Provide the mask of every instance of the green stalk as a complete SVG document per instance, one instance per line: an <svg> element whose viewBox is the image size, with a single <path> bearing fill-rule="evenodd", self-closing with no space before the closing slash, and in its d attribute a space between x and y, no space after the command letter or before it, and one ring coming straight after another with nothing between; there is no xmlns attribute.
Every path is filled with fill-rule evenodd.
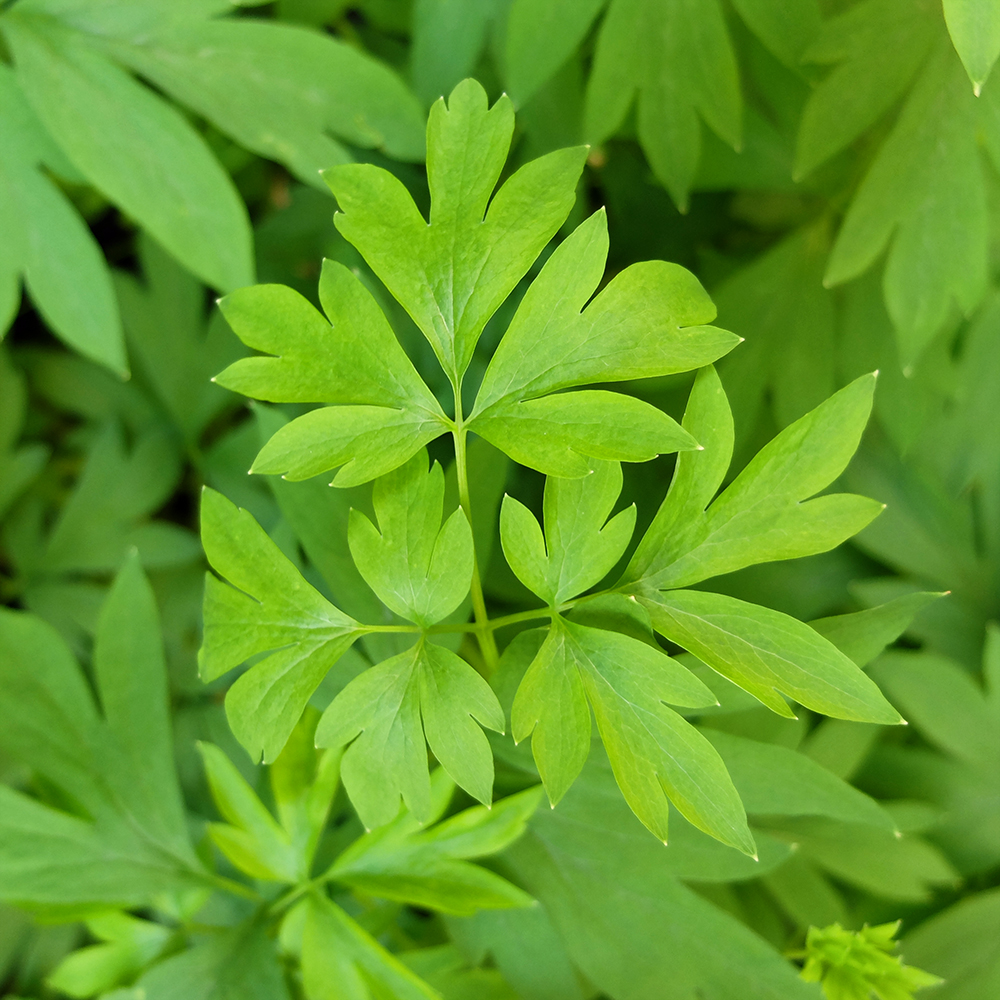
<svg viewBox="0 0 1000 1000"><path fill-rule="evenodd" d="M473 552L474 558L471 591L477 638L488 673L492 674L498 666L499 655L485 603L477 554L474 545ZM460 502L472 530L472 519L468 480L467 457L466 446L468 433L463 424L463 416L460 383L453 383L455 392L455 420L453 436L455 446L457 478Z"/></svg>

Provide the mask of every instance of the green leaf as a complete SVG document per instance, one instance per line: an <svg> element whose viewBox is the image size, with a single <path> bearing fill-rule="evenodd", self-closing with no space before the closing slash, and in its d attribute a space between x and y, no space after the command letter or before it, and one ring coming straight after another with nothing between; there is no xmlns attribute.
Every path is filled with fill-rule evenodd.
<svg viewBox="0 0 1000 1000"><path fill-rule="evenodd" d="M267 354L239 360L215 378L220 385L254 398L278 402L320 402L418 408L440 413L440 407L403 350L378 304L356 275L339 263L324 259L320 282L320 298L326 317L294 290L282 285L258 285L240 290L219 301L220 308L235 333L248 347Z"/></svg>
<svg viewBox="0 0 1000 1000"><path fill-rule="evenodd" d="M152 593L133 557L116 579L101 614L94 654L94 673L104 714L99 714L87 679L51 626L26 612L0 611L0 679L7 696L0 701L0 747L35 770L60 791L57 799L88 818L82 819L3 786L0 791L0 887L4 898L22 903L148 905L160 893L199 887L204 872L191 847L174 767L164 662Z"/></svg>
<svg viewBox="0 0 1000 1000"><path fill-rule="evenodd" d="M121 429L111 424L99 432L89 450L81 476L60 510L50 533L44 539L38 538L38 548L18 559L22 573L39 578L71 573L114 573L134 546L146 568L162 568L187 564L198 557L198 542L192 533L178 525L149 518L173 494L181 469L174 439L160 426L140 435L130 452L126 452Z"/></svg>
<svg viewBox="0 0 1000 1000"><path fill-rule="evenodd" d="M441 96L449 92L464 78L473 73L485 42L489 24L494 14L494 4L477 0L418 0L414 3L410 63L413 87L424 106L428 106Z"/></svg>
<svg viewBox="0 0 1000 1000"><path fill-rule="evenodd" d="M685 427L703 442L704 451L681 455L667 496L626 571L624 579L651 588L680 587L761 562L796 558L830 550L865 527L883 508L878 502L849 494L833 494L802 503L841 474L855 452L871 409L875 376L862 376L788 427L763 448L716 501L704 510L725 474L732 448L732 425L725 396L714 373L706 372L696 381L685 417Z"/></svg>
<svg viewBox="0 0 1000 1000"><path fill-rule="evenodd" d="M103 943L82 948L66 956L46 979L47 985L71 996L83 1000L96 994L103 994L119 984L133 979L162 952L172 936L171 929L164 925L136 918L122 912L111 910L86 920L88 932Z"/></svg>
<svg viewBox="0 0 1000 1000"><path fill-rule="evenodd" d="M336 486L354 486L391 471L447 429L441 408L408 359L379 306L357 277L341 264L326 260L320 283L320 297L329 321L296 291L281 285L265 285L244 289L222 300L221 307L229 323L247 346L276 356L240 359L215 378L221 385L257 398L283 402L328 402L340 405L314 410L282 427L264 446L254 463L253 472L285 473L285 479L302 480L344 465L335 478Z"/></svg>
<svg viewBox="0 0 1000 1000"><path fill-rule="evenodd" d="M734 6L748 26L776 57L789 68L797 69L803 53L819 32L821 25L821 14L819 0L795 0L778 7L764 0L734 0Z"/></svg>
<svg viewBox="0 0 1000 1000"><path fill-rule="evenodd" d="M551 476L578 478L587 476L594 460L646 462L660 454L697 447L696 442L670 417L650 404L630 396L601 390L584 390L550 395L536 399L501 402L477 417L472 425L478 434L522 464Z"/></svg>
<svg viewBox="0 0 1000 1000"><path fill-rule="evenodd" d="M904 595L882 605L859 612L820 619L809 622L810 626L830 641L853 660L860 667L865 667L906 631L913 619L922 609L947 594L927 592L916 592Z"/></svg>
<svg viewBox="0 0 1000 1000"><path fill-rule="evenodd" d="M432 827L423 830L412 815L404 813L395 822L366 834L341 854L324 876L366 893L452 914L469 915L480 909L522 907L533 902L524 892L485 868L469 864L466 859L495 854L520 837L539 802L541 790L537 787L497 801L490 810L481 806L467 809ZM447 804L451 784L442 770L434 772L435 798Z"/></svg>
<svg viewBox="0 0 1000 1000"><path fill-rule="evenodd" d="M236 996L251 1000L291 1000L272 939L264 922L250 921L232 927L224 927L194 947L159 962L143 974L132 988L119 990L106 995L106 1000L226 1000Z"/></svg>
<svg viewBox="0 0 1000 1000"><path fill-rule="evenodd" d="M83 38L49 18L13 11L3 17L3 31L13 53L19 80L40 118L74 164L98 190L142 224L169 251L212 287L227 290L252 282L251 236L246 211L231 181L183 116L87 45Z"/></svg>
<svg viewBox="0 0 1000 1000"><path fill-rule="evenodd" d="M48 457L48 448L39 444L29 444L16 449L26 415L27 391L23 375L12 364L6 350L0 347L0 519L4 516L9 508L21 493L40 472Z"/></svg>
<svg viewBox="0 0 1000 1000"><path fill-rule="evenodd" d="M400 468L375 481L373 500L378 528L361 511L351 510L348 535L351 552L359 571L381 600L394 612L424 627L438 623L456 609L469 593L474 565L473 539L467 513L460 506L442 523L445 488L444 473L436 461L427 472L427 452L421 451Z"/></svg>
<svg viewBox="0 0 1000 1000"><path fill-rule="evenodd" d="M0 224L5 234L0 257L0 330L5 332L16 311L19 299L18 278L22 274L32 297L46 321L65 343L121 374L127 371L121 324L104 256L83 220L57 186L36 168L44 164L52 142L25 99L14 73L6 66L0 67L0 98L5 110L0 122Z"/></svg>
<svg viewBox="0 0 1000 1000"><path fill-rule="evenodd" d="M971 895L925 921L903 939L907 959L946 978L946 984L934 992L943 1000L968 1000L988 996L1000 987L1000 950L995 946L1000 932L1000 891L993 889Z"/></svg>
<svg viewBox="0 0 1000 1000"><path fill-rule="evenodd" d="M384 948L337 905L323 896L311 895L305 905L306 913L302 944L302 976L307 995L313 1000L366 1000L370 997L369 984L373 985L384 995L400 1000L439 1000L439 995Z"/></svg>
<svg viewBox="0 0 1000 1000"><path fill-rule="evenodd" d="M490 198L506 159L513 128L511 101L503 97L488 111L485 90L471 79L455 88L447 106L442 99L433 106L428 124L428 177L431 195L430 224L423 219L402 183L389 173L370 164L335 167L324 174L343 211L335 219L338 229L358 250L428 339L447 375L453 380L464 374L484 326L565 219L575 201L575 188L587 152L583 147L555 152L523 166Z"/></svg>
<svg viewBox="0 0 1000 1000"><path fill-rule="evenodd" d="M236 398L208 381L212 375L243 352L219 315L205 321L205 288L149 238L139 235L138 252L145 281L141 282L123 271L116 274L116 287L129 345L138 373L168 414L188 445L197 445L204 431L227 409L237 402Z"/></svg>
<svg viewBox="0 0 1000 1000"><path fill-rule="evenodd" d="M953 52L941 46L920 75L890 135L883 144L854 197L832 251L825 280L828 285L840 284L866 271L889 246L883 283L887 309L896 329L903 369L912 365L947 318L954 302L967 314L979 303L987 288L986 190L977 143L978 107Z"/></svg>
<svg viewBox="0 0 1000 1000"><path fill-rule="evenodd" d="M726 324L740 331L747 339L746 345L724 362L720 369L743 438L750 432L770 387L771 405L779 428L790 424L833 394L837 387L835 356L837 342L837 327L833 293L823 288L822 281L831 239L824 224L801 228L728 278L713 294Z"/></svg>
<svg viewBox="0 0 1000 1000"><path fill-rule="evenodd" d="M879 682L907 713L910 720L927 739L958 759L991 769L1000 766L1000 740L997 736L996 715L988 703L983 691L964 668L943 656L928 651L917 653L899 651L887 653L872 670Z"/></svg>
<svg viewBox="0 0 1000 1000"><path fill-rule="evenodd" d="M636 517L634 504L608 520L622 488L621 466L615 462L594 462L591 475L578 479L547 478L544 496L544 538L535 517L514 498L505 495L500 516L501 541L507 559L518 578L548 604L555 607L590 588L610 572L625 550L631 537Z"/></svg>
<svg viewBox="0 0 1000 1000"><path fill-rule="evenodd" d="M293 25L246 19L216 19L198 22L194 20L114 48L115 55L154 84L211 121L245 147L264 157L282 162L305 183L321 186L320 170L351 161L351 155L329 132L358 147L384 149L390 156L419 161L424 153L423 118L418 103L399 78L383 63L332 36Z"/></svg>
<svg viewBox="0 0 1000 1000"><path fill-rule="evenodd" d="M606 214L602 209L580 225L551 255L527 291L488 368L477 397L474 414L488 418L496 407L576 386L666 375L704 366L720 358L741 341L735 335L708 325L715 317L716 309L695 276L681 266L657 260L634 264L619 273L594 297L604 274L608 245Z"/></svg>
<svg viewBox="0 0 1000 1000"><path fill-rule="evenodd" d="M790 815L811 815L827 817L849 823L861 823L895 832L896 824L890 815L871 798L839 778L803 754L781 746L748 739L706 727L700 730L721 756L744 805L750 813L765 816Z"/></svg>
<svg viewBox="0 0 1000 1000"><path fill-rule="evenodd" d="M689 651L777 713L791 719L795 716L780 694L784 694L815 711L838 718L893 725L903 721L874 684L846 655L808 626L787 615L723 595L682 589L638 598L647 609L658 632Z"/></svg>
<svg viewBox="0 0 1000 1000"><path fill-rule="evenodd" d="M803 110L797 144L795 171L796 177L803 177L849 145L897 102L922 64L935 33L935 23L920 4L899 3L894 0L862 0L825 22L817 39L804 53L805 61L834 67L812 92ZM892 45L885 44L887 38L892 38Z"/></svg>
<svg viewBox="0 0 1000 1000"><path fill-rule="evenodd" d="M589 142L600 143L618 131L636 94L638 138L657 177L667 188L677 205L684 211L700 155L701 137L700 118L722 139L737 149L741 141L741 105L736 62L719 0L690 0L666 6L654 0L612 0L597 39L593 68L587 85L584 133Z"/></svg>
<svg viewBox="0 0 1000 1000"><path fill-rule="evenodd" d="M294 849L287 832L281 828L231 761L219 748L207 743L198 743L213 799L226 823L210 823L207 831L215 844L237 868L256 879L293 883L308 877L308 871L303 869L301 858Z"/></svg>
<svg viewBox="0 0 1000 1000"><path fill-rule="evenodd" d="M553 805L562 796L582 766L581 760L573 772L563 761L563 742L585 758L589 748L589 699L619 787L633 811L660 840L667 842L668 798L690 822L711 835L752 855L755 850L738 797L718 754L694 728L662 703L699 707L717 703L715 697L696 678L661 651L630 637L557 619L517 693L512 713L515 738L519 740L535 729L532 741L533 754ZM570 721L571 732L548 733L564 724L559 715L566 709L553 703L554 684L566 684L569 674L582 702L580 718Z"/></svg>
<svg viewBox="0 0 1000 1000"><path fill-rule="evenodd" d="M291 481L306 479L339 468L331 484L340 487L357 486L390 472L409 460L426 444L440 436L444 428L439 415L425 411L366 405L346 405L316 409L292 421L276 433L259 452L250 471L261 474L279 474Z"/></svg>
<svg viewBox="0 0 1000 1000"><path fill-rule="evenodd" d="M606 764L602 771L594 760L557 810L540 810L532 820L528 833L504 854L510 871L543 904L578 969L595 990L627 1000L693 1000L696 996L758 1000L806 1000L816 993L798 980L788 961L738 920L677 881L687 876L700 880L753 878L788 856L787 850L762 836L760 864L721 845L677 819L672 845L663 848L627 813ZM669 974L664 970L664 954L671 955Z"/></svg>
<svg viewBox="0 0 1000 1000"><path fill-rule="evenodd" d="M517 106L525 104L557 71L581 44L606 0L515 0L510 6L506 29L506 76L512 98Z"/></svg>
<svg viewBox="0 0 1000 1000"><path fill-rule="evenodd" d="M919 837L905 834L901 836L887 829L855 823L848 824L819 817L780 820L780 835L798 845L801 856L814 862L838 880L884 899L914 903L928 902L935 887L954 887L959 880L957 872L939 850Z"/></svg>
<svg viewBox="0 0 1000 1000"><path fill-rule="evenodd" d="M136 553L131 554L116 577L101 610L95 636L92 665L99 692L104 719L117 744L122 766L132 777L122 790L123 803L157 841L179 856L190 856L189 835L174 763L169 693L159 615L153 591L142 570Z"/></svg>
<svg viewBox="0 0 1000 1000"><path fill-rule="evenodd" d="M340 767L344 786L367 828L379 827L397 818L401 798L420 823L431 816L431 788L424 740L451 778L479 801L488 803L492 798L493 760L489 745L477 723L497 731L504 730L504 716L491 689L469 664L445 648L421 639L410 649L371 668L353 680L334 700L319 723L315 740L320 747L347 747Z"/></svg>
<svg viewBox="0 0 1000 1000"><path fill-rule="evenodd" d="M273 761L281 751L311 696L331 667L363 631L356 621L334 607L309 585L248 512L237 508L214 490L204 490L202 506L202 538L209 564L233 585L229 586L211 575L207 575L204 612L205 635L198 659L203 680L213 680L257 654L271 652L237 680L226 695L226 712L234 732L254 760Z"/></svg>
<svg viewBox="0 0 1000 1000"><path fill-rule="evenodd" d="M944 0L943 6L945 19L949 33L974 88L974 93L978 96L1000 53L1000 11L987 0Z"/></svg>

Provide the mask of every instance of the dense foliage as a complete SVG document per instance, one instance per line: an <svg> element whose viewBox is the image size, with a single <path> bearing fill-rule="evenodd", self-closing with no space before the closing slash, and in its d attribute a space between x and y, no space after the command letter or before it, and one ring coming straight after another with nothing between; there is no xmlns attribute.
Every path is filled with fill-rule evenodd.
<svg viewBox="0 0 1000 1000"><path fill-rule="evenodd" d="M1000 991L1000 395L1000 82L989 75L1000 51L1000 16L991 0L276 0L6 0L0 8L0 443L0 988L10 998L401 1000L791 1000L795 998L987 1000Z"/></svg>

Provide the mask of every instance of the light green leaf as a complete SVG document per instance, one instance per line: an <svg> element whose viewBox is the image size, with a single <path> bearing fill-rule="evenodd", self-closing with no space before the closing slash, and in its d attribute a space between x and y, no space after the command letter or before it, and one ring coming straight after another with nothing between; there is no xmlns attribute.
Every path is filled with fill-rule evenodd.
<svg viewBox="0 0 1000 1000"><path fill-rule="evenodd" d="M700 117L721 138L737 149L741 141L741 104L736 61L719 0L687 0L665 6L656 0L612 0L598 36L592 72L587 88L584 133L589 142L603 142L619 129L636 93L638 137L654 171L681 209L685 209L701 151Z"/></svg>
<svg viewBox="0 0 1000 1000"><path fill-rule="evenodd" d="M498 853L523 834L527 822L539 803L541 789L536 787L498 801L490 810L482 806L468 809L435 826L422 830L411 815L404 813L395 822L367 834L348 847L324 876L372 895L454 914L468 915L480 909L519 907L531 904L530 897L494 873L464 860ZM434 773L435 797L447 804L450 783L443 771Z"/></svg>
<svg viewBox="0 0 1000 1000"><path fill-rule="evenodd" d="M785 694L810 709L838 718L893 725L903 720L882 695L876 685L843 653L812 629L788 615L719 594L680 590L639 597L641 603L647 608L657 631L686 649L779 714L791 718L795 716L780 694Z"/></svg>
<svg viewBox="0 0 1000 1000"><path fill-rule="evenodd" d="M303 981L310 1000L367 1000L371 995L368 984L376 985L383 994L398 1000L440 1000L439 995L391 954L332 901L323 896L313 894L305 904L306 913L301 956Z"/></svg>
<svg viewBox="0 0 1000 1000"><path fill-rule="evenodd" d="M94 186L151 232L161 244L210 285L223 291L251 283L253 272L250 228L245 208L232 182L182 115L87 45L80 36L49 18L11 11L3 19L3 31L14 55L18 77L39 117L72 161Z"/></svg>
<svg viewBox="0 0 1000 1000"><path fill-rule="evenodd" d="M291 481L306 479L339 468L331 484L340 487L357 486L390 472L409 460L426 444L440 436L444 428L439 415L425 411L365 405L344 405L315 409L287 424L266 443L255 459L251 473L278 474Z"/></svg>
<svg viewBox="0 0 1000 1000"><path fill-rule="evenodd" d="M603 209L581 224L551 255L525 295L485 374L473 414L488 417L497 406L575 386L666 375L698 368L719 359L741 341L735 335L708 325L715 317L716 309L696 278L685 268L659 260L634 264L619 273L594 297L603 276L608 249L607 220Z"/></svg>
<svg viewBox="0 0 1000 1000"><path fill-rule="evenodd" d="M111 910L86 920L86 926L91 935L103 943L82 948L67 955L46 979L47 985L70 996L84 1000L97 994L103 994L119 984L133 979L160 954L171 938L173 932L167 926L136 918L123 912Z"/></svg>
<svg viewBox="0 0 1000 1000"><path fill-rule="evenodd" d="M555 394L535 399L499 403L475 419L472 425L477 433L520 463L551 476L577 478L587 476L594 460L644 462L660 454L696 448L698 443L669 416L650 404L630 396L601 390L582 390Z"/></svg>
<svg viewBox="0 0 1000 1000"><path fill-rule="evenodd" d="M506 76L512 98L517 106L525 104L557 71L573 53L584 39L597 15L605 4L604 0L514 0L509 9L506 31Z"/></svg>
<svg viewBox="0 0 1000 1000"><path fill-rule="evenodd" d="M920 4L899 3L895 0L863 0L833 17L824 24L818 38L804 53L804 61L835 67L813 91L803 110L797 144L795 174L803 177L854 141L896 103L922 64L935 33L934 21ZM892 38L892 45L886 45L886 38Z"/></svg>
<svg viewBox="0 0 1000 1000"><path fill-rule="evenodd" d="M239 869L254 878L270 881L294 883L308 875L287 834L271 815L229 758L217 747L207 743L198 744L213 799L226 823L209 823L208 833L218 848Z"/></svg>
<svg viewBox="0 0 1000 1000"><path fill-rule="evenodd" d="M945 20L952 40L973 85L976 96L978 96L1000 53L1000 10L988 0L944 0L943 5Z"/></svg>
<svg viewBox="0 0 1000 1000"><path fill-rule="evenodd" d="M627 547L636 521L634 504L608 520L622 488L621 466L615 462L594 462L591 474L579 479L547 478L544 496L545 538L533 515L514 498L505 495L500 518L501 541L507 559L518 578L553 608L590 588L610 572Z"/></svg>
<svg viewBox="0 0 1000 1000"><path fill-rule="evenodd" d="M947 318L953 302L967 314L979 303L987 288L986 190L977 143L977 104L953 52L941 46L920 75L890 135L883 144L854 197L832 251L825 280L828 285L840 284L866 271L889 245L883 284L887 308L895 326L903 367L912 365Z"/></svg>
<svg viewBox="0 0 1000 1000"><path fill-rule="evenodd" d="M423 117L416 100L399 78L383 63L333 36L293 25L250 19L217 19L198 22L193 20L113 48L115 55L154 84L211 121L245 147L265 157L282 162L305 183L322 187L321 170L350 161L352 156L329 132L358 147L384 149L389 155L408 160L422 160L424 150Z"/></svg>
<svg viewBox="0 0 1000 1000"><path fill-rule="evenodd" d="M923 608L947 594L927 592L907 594L881 605L859 612L814 620L808 624L846 654L860 667L864 667L873 660L889 645L905 632L914 618Z"/></svg>
<svg viewBox="0 0 1000 1000"><path fill-rule="evenodd" d="M315 733L321 712L309 706L282 751L269 770L270 785L280 823L302 860L301 869L308 874L321 838L325 831L334 797L339 787L340 753L335 750L317 750L315 743Z"/></svg>
<svg viewBox="0 0 1000 1000"><path fill-rule="evenodd" d="M511 712L512 737L517 744L530 735L532 754L550 802L554 807L566 793L581 771L590 751L591 721L587 695L568 632L556 619L526 671L516 691Z"/></svg>
<svg viewBox="0 0 1000 1000"><path fill-rule="evenodd" d="M823 816L849 823L861 823L895 832L896 825L890 814L869 797L801 753L775 744L759 742L706 727L700 730L720 754L744 805L750 813L765 816L788 815L808 815Z"/></svg>
<svg viewBox="0 0 1000 1000"><path fill-rule="evenodd" d="M732 445L731 418L716 375L707 373L695 385L684 424L692 434L706 436L706 450L682 456L666 499L631 562L624 579L651 588L679 587L760 562L795 558L829 550L864 528L884 507L875 501L849 494L828 495L802 503L841 474L854 453L870 414L875 376L862 376L788 427L765 446L706 512L704 507L723 477Z"/></svg>
<svg viewBox="0 0 1000 1000"><path fill-rule="evenodd" d="M395 819L400 809L400 797L420 823L431 817L431 789L424 739L447 773L463 788L483 803L491 800L494 762L486 737L474 721L500 732L504 727L503 714L490 688L470 665L445 648L422 639L409 650L371 668L350 682L325 712L316 733L318 747L347 747L340 767L344 785L367 828L379 827Z"/></svg>
<svg viewBox="0 0 1000 1000"><path fill-rule="evenodd" d="M309 699L330 668L363 631L356 621L334 607L307 583L246 510L240 510L215 491L205 489L202 505L202 539L209 562L233 587L207 575L204 613L205 635L198 659L203 680L213 680L257 654L271 652L236 681L227 694L226 709L234 733L255 760L273 761L279 755Z"/></svg>
<svg viewBox="0 0 1000 1000"><path fill-rule="evenodd" d="M328 319L298 293L284 285L258 285L242 289L222 299L219 304L230 326L248 347L267 354L238 360L215 378L220 385L254 398L278 402L323 402L341 404L365 404L400 407L415 406L441 413L437 402L410 362L376 301L354 273L336 261L324 260L320 281L320 298Z"/></svg>
<svg viewBox="0 0 1000 1000"><path fill-rule="evenodd" d="M574 644L574 654L616 779L628 804L648 829L666 843L668 839L668 800L696 827L751 856L757 853L740 800L720 756L698 731L663 703L700 707L716 704L715 696L690 673L659 650L624 635L567 623L566 627Z"/></svg>
<svg viewBox="0 0 1000 1000"><path fill-rule="evenodd" d="M575 187L587 152L583 147L551 153L520 168L490 200L506 158L513 128L513 111L505 96L489 111L485 92L477 82L468 79L455 88L448 105L442 100L433 106L428 125L428 177L431 194L431 223L425 222L402 183L386 171L368 164L335 167L324 174L344 213L335 217L339 231L357 247L371 267L421 328L450 379L464 374L484 326L565 219L575 200Z"/></svg>
<svg viewBox="0 0 1000 1000"><path fill-rule="evenodd" d="M265 923L252 920L233 927L224 927L194 947L155 964L138 979L133 988L119 990L106 996L106 1000L228 1000L236 996L246 1000L291 1000L274 944Z"/></svg>
<svg viewBox="0 0 1000 1000"><path fill-rule="evenodd" d="M444 473L436 461L428 472L426 451L420 451L403 466L375 481L373 500L378 527L357 509L351 512L348 535L352 556L364 579L392 611L424 627L438 623L457 608L469 593L474 565L473 539L467 513L460 506L442 523L445 488Z"/></svg>

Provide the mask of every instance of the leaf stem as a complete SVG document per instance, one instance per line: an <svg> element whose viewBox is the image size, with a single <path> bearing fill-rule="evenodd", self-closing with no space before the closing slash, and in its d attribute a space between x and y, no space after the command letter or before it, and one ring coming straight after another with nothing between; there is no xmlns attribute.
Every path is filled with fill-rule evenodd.
<svg viewBox="0 0 1000 1000"><path fill-rule="evenodd" d="M499 655L485 603L478 558L473 545L473 569L471 592L478 641L488 673L492 674L498 666ZM460 503L472 528L472 516L469 490L466 446L467 442L467 431L463 424L462 404L460 383L455 382L455 426L453 432L455 448L457 478Z"/></svg>

